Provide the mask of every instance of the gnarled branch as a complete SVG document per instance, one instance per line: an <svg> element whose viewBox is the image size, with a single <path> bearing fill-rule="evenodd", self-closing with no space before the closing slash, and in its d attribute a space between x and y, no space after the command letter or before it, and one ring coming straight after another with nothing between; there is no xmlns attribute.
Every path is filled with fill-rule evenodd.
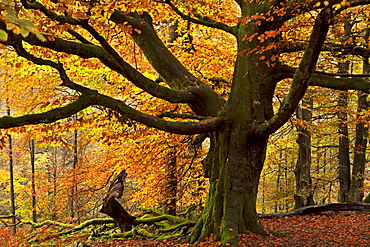
<svg viewBox="0 0 370 247"><path fill-rule="evenodd" d="M317 86L329 88L339 90L358 90L370 93L370 83L367 79L363 78L365 76L370 76L370 75L361 75L362 77L357 77L356 75L352 75L352 77L339 77L342 75L334 74L329 74L325 73L325 74L314 72L309 82L309 86ZM295 72L296 68L288 66L280 66L278 69L282 74L284 78L291 78Z"/></svg>
<svg viewBox="0 0 370 247"><path fill-rule="evenodd" d="M309 81L313 73L320 53L333 18L333 9L329 6L321 10L315 21L308 44L306 48L299 66L293 76L293 80L288 94L283 100L277 113L269 120L259 125L255 133L260 136L264 135L268 135L274 132L284 124L291 116L295 110L299 102L304 95L309 84Z"/></svg>
<svg viewBox="0 0 370 247"><path fill-rule="evenodd" d="M208 17L205 17L199 16L198 20L188 15L183 14L172 2L171 0L166 0L160 1L162 0L156 0L156 2L164 3L169 5L173 11L177 14L183 19L189 21L193 23L218 29L222 30L231 34L235 35L235 28L229 26L221 22L216 21Z"/></svg>

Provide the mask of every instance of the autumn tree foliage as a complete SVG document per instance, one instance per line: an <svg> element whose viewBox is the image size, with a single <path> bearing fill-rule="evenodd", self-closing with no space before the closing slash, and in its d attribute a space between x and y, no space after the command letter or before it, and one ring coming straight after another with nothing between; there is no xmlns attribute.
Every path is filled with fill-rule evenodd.
<svg viewBox="0 0 370 247"><path fill-rule="evenodd" d="M61 97L57 103L42 111L24 115L0 118L0 128L6 129L30 124L49 123L72 116L85 109L93 111L100 107L106 108L116 113L123 122L132 121L174 134L198 135L199 139L210 137L210 149L203 163L204 172L210 183L208 197L201 217L192 231L189 241L193 243L201 241L212 235L224 244L236 245L239 235L247 230L265 235L267 231L259 222L256 211L256 200L259 181L266 155L267 142L271 134L275 132L289 120L310 85L342 90L353 89L370 92L370 85L363 75L351 76L314 69L326 54L339 53L347 55L367 56L368 50L357 46L363 39L341 42L335 39L335 34L339 29L336 25L353 16L364 16L357 24L365 33L369 0L341 1L230 1L194 1L148 0L136 2L130 1L70 1L66 0L38 1L1 1L0 36L3 53L16 53L22 58L21 67L31 62L42 67L42 76L60 76L60 86L73 93L72 97ZM171 39L172 45L166 44L168 29L177 23L178 38ZM95 79L98 83L84 79L97 69L106 69L106 74ZM287 94L282 97L275 89L282 80L288 84ZM278 108L274 107L276 93L280 96ZM146 100L136 101L138 94L146 95ZM160 107L168 101L172 107Z"/></svg>

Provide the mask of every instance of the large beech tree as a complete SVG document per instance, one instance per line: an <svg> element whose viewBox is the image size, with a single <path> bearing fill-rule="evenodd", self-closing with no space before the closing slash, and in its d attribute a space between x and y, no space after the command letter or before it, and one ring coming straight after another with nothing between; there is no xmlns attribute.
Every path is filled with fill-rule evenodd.
<svg viewBox="0 0 370 247"><path fill-rule="evenodd" d="M264 163L268 138L289 120L309 86L319 86L342 90L354 89L370 92L370 83L358 75L345 76L314 70L322 52L368 56L369 50L358 48L357 43L345 43L335 42L333 32L339 30L331 27L341 23L345 14L349 19L353 11L356 16L363 15L363 19L358 23L366 32L367 15L369 0L340 1L336 0L322 1L260 0L202 0L198 1L162 0L124 1L80 1L58 0L43 1L31 0L7 1L1 2L0 37L3 48L2 53L15 52L20 56L38 65L50 66L60 74L61 86L78 92L78 97L71 101L66 100L63 106L39 113L13 117L5 116L0 118L0 128L6 129L30 124L49 123L71 116L91 106L99 106L113 110L125 118L168 132L188 135L201 134L210 138L210 150L203 163L205 176L209 178L210 189L203 213L192 231L189 241L195 243L212 235L224 244L236 245L240 234L248 230L262 234L267 232L259 221L256 211L256 199L260 174ZM75 56L87 61L94 59L94 63L101 64L153 97L175 104L187 104L192 111L154 115L141 111L122 96L96 90L87 83L75 79L67 70ZM178 38L189 46L181 52L197 55L197 48L202 49L202 41L222 44L232 37L236 48L234 58L232 79L218 77L223 74L216 66L213 74L204 75L175 49L181 42L166 45L166 36L162 33L171 25L173 33L173 23L183 24L189 28L178 30ZM121 31L135 42L135 55L140 50L157 74L159 79L154 79L132 60L125 47L129 42L120 36ZM290 87L277 108L273 108L275 88L281 80L289 80ZM221 96L213 86L216 82L231 85L230 91ZM213 36L207 37L200 35L202 25L206 31L212 29ZM214 52L207 57L211 61L217 60L218 53ZM191 32L190 24L199 27ZM106 80L107 86L117 83ZM80 70L84 70L84 63L80 62ZM107 30L118 30L115 35Z"/></svg>

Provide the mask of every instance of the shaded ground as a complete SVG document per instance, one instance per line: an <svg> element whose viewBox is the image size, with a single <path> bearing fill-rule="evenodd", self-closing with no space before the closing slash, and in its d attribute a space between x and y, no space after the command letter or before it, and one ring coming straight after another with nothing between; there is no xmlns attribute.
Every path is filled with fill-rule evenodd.
<svg viewBox="0 0 370 247"><path fill-rule="evenodd" d="M288 216L281 219L260 219L265 227L271 230L279 232L287 232L286 236L282 237L276 237L272 235L266 236L261 236L250 233L243 235L239 244L241 246L287 246L291 247L308 246L370 246L370 213L339 213L337 214L307 215L303 216ZM123 242L118 241L110 242L101 242L90 245L96 247L111 247L115 246L119 247L132 246L157 246L162 247L173 246L177 247L184 246L193 246L186 244L181 244L175 241L159 242L151 241L131 240ZM218 246L218 243L212 242L201 243L201 246Z"/></svg>

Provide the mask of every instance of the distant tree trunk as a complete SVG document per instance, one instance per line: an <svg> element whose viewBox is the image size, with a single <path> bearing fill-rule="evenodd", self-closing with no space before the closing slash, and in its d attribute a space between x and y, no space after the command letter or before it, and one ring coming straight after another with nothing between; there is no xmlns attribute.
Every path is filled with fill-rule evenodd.
<svg viewBox="0 0 370 247"><path fill-rule="evenodd" d="M338 195L339 199L339 202L347 202L348 200L349 193L351 181L350 174L351 170L349 146L350 146L349 140L348 127L348 91L342 91L339 96L338 101L338 106L340 107L340 111L337 114L339 121L338 131L339 137L339 160L338 177L340 186ZM342 38L342 42L346 42L351 35L352 24L345 20L344 23L344 28L345 32ZM338 68L340 73L348 73L349 69L349 60L338 64Z"/></svg>
<svg viewBox="0 0 370 247"><path fill-rule="evenodd" d="M12 224L12 229L13 233L16 233L16 221L15 214L16 216L15 200L14 181L14 175L13 156L12 137L9 133L8 138L8 148L9 166L9 170L10 178L9 176L10 184L10 200L11 204ZM10 115L10 109L8 106L7 110L7 114Z"/></svg>
<svg viewBox="0 0 370 247"><path fill-rule="evenodd" d="M296 193L294 197L295 201L295 208L299 208L307 206L314 205L313 193L312 188L312 181L310 173L311 171L311 165L312 161L311 156L311 135L309 130L305 127L303 122L297 126L298 135L297 142L299 146L299 152L297 161L295 169L296 185ZM308 108L312 107L313 102L311 98L302 100L303 105L302 107L298 106L296 112L297 118L303 121L307 122L311 120L312 113Z"/></svg>
<svg viewBox="0 0 370 247"><path fill-rule="evenodd" d="M174 153L170 153L171 157L169 157L169 161L165 166L165 186L163 195L165 200L165 210L164 210L166 214L175 215L176 215L177 193L177 170L176 161L177 163L176 154Z"/></svg>
<svg viewBox="0 0 370 247"><path fill-rule="evenodd" d="M350 161L349 148L348 125L347 123L348 119L347 113L348 101L348 91L345 92L341 92L338 99L338 106L340 107L340 111L337 114L339 121L338 131L339 135L339 163L338 176L340 188L339 189L339 202L348 202L348 195L351 181L350 176Z"/></svg>
<svg viewBox="0 0 370 247"><path fill-rule="evenodd" d="M165 180L163 196L164 198L164 213L172 215L176 215L177 193L177 165L176 152L174 149L168 156L168 160L165 165ZM166 42L166 46L171 49L175 40L179 38L179 33L177 32L178 26L178 20L169 20L170 25L168 27L168 36Z"/></svg>
<svg viewBox="0 0 370 247"><path fill-rule="evenodd" d="M364 194L363 188L364 188L365 167L366 161L366 153L367 141L368 129L365 125L363 120L361 119L364 113L363 112L367 110L367 98L368 94L360 91L358 93L358 101L356 121L356 134L355 141L354 158L352 172L351 180L351 184L349 192L349 202L359 202L363 200ZM368 62L368 59L364 59L363 68L363 73L369 73L370 70Z"/></svg>
<svg viewBox="0 0 370 247"><path fill-rule="evenodd" d="M73 219L76 215L75 209L75 205L77 186L76 169L78 161L78 132L76 129L74 132L73 155L72 171L73 175L72 180L72 185L70 199L70 217Z"/></svg>
<svg viewBox="0 0 370 247"><path fill-rule="evenodd" d="M165 45L169 48L172 48L174 46L173 43L179 36L178 31L177 33L178 25L178 21L176 20L170 19L172 20L169 20L170 25L168 27L168 36L166 42L167 44Z"/></svg>
<svg viewBox="0 0 370 247"><path fill-rule="evenodd" d="M36 184L35 177L35 141L36 140L32 139L30 141L30 150L31 168L31 181L32 199L32 220L33 222L37 222L36 200L36 187L35 182Z"/></svg>
<svg viewBox="0 0 370 247"><path fill-rule="evenodd" d="M58 150L56 146L52 148L52 154L53 156L51 161L51 165L48 165L47 169L48 173L49 184L51 185L48 191L48 195L50 199L49 207L50 211L50 216L52 220L55 220L57 217L56 203L57 189L57 180L58 158L57 156Z"/></svg>

